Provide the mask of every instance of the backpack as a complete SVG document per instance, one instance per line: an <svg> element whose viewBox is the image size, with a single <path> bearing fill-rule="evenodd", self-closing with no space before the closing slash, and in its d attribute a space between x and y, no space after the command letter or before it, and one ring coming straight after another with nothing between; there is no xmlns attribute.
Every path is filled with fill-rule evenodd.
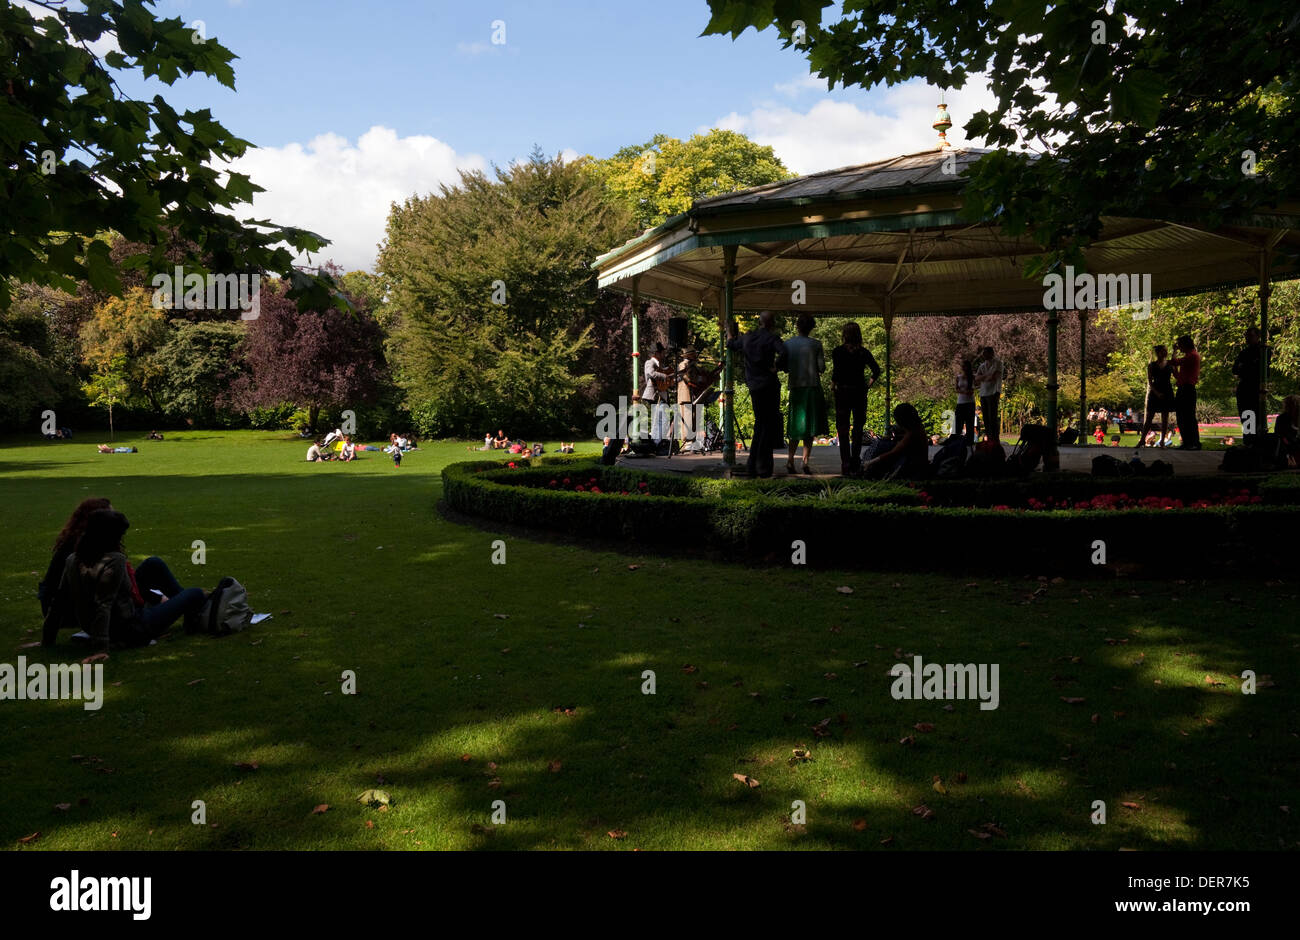
<svg viewBox="0 0 1300 940"><path fill-rule="evenodd" d="M241 631L250 625L252 614L245 588L233 578L224 577L208 597L199 613L199 621L201 628L211 635L218 637Z"/></svg>
<svg viewBox="0 0 1300 940"><path fill-rule="evenodd" d="M967 456L964 438L959 435L952 435L942 444L931 460L932 474L937 477L952 477L960 474L965 465Z"/></svg>
<svg viewBox="0 0 1300 940"><path fill-rule="evenodd" d="M1014 469L1021 473L1031 472L1037 468L1045 452L1049 449L1053 436L1045 425L1025 425L1022 429L1019 441L1010 458L1014 465Z"/></svg>
<svg viewBox="0 0 1300 940"><path fill-rule="evenodd" d="M1093 476L1106 477L1131 477L1134 473L1134 467L1108 454L1103 454L1093 458L1091 472Z"/></svg>

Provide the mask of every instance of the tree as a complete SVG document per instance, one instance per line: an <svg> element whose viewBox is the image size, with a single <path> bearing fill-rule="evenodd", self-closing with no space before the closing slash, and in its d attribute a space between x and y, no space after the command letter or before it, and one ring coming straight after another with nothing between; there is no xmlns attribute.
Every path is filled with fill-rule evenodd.
<svg viewBox="0 0 1300 940"><path fill-rule="evenodd" d="M246 323L241 321L226 322L216 321L194 323L173 319L166 343L152 355L152 363L159 376L156 395L164 414L209 424L222 417L218 403L227 387L244 370L239 351L246 335Z"/></svg>
<svg viewBox="0 0 1300 940"><path fill-rule="evenodd" d="M973 167L963 201L968 216L993 219L1013 235L1028 231L1050 254L1028 266L1030 276L1064 261L1082 265L1081 248L1099 233L1103 215L1189 216L1210 228L1300 190L1299 135L1288 106L1300 89L1300 19L1291 0L1133 0L1112 4L988 0L978 3L936 3L925 0L857 0L843 4L842 18L822 26L821 17L830 0L708 0L712 15L704 33L738 35L751 25L760 31L772 27L807 56L812 71L829 82L868 88L920 78L940 88L959 88L977 73L987 76L997 103L967 120L965 133L1001 149L1020 144L1051 159L1032 159L1034 154L1001 150L986 156Z"/></svg>
<svg viewBox="0 0 1300 940"><path fill-rule="evenodd" d="M115 369L114 363L121 363L122 374L128 386L128 396L144 397L155 412L162 411L157 395L161 372L153 354L169 340L169 330L164 311L153 306L150 293L141 288L131 288L121 297L111 297L95 308L90 319L82 328L81 339L84 362L95 371L101 373Z"/></svg>
<svg viewBox="0 0 1300 940"><path fill-rule="evenodd" d="M638 228L649 228L687 210L695 200L786 179L793 175L776 156L772 147L757 144L738 132L714 128L706 134L697 134L685 142L659 133L643 145L623 147L610 158L592 162L591 167L605 183L615 197L630 209Z"/></svg>
<svg viewBox="0 0 1300 940"><path fill-rule="evenodd" d="M482 435L488 427L510 426L512 434L568 430L580 420L594 376L579 367L591 343L595 281L591 265L597 255L631 234L627 212L610 200L603 186L583 161L568 162L534 152L529 161L495 169L495 179L480 172L462 173L459 186L443 186L438 194L411 198L391 210L378 267L388 286L392 315L388 351L408 407L425 433Z"/></svg>
<svg viewBox="0 0 1300 940"><path fill-rule="evenodd" d="M244 408L266 407L288 402L308 410L310 425L314 426L322 408L354 408L374 400L385 372L382 350L382 332L374 319L349 298L353 310L346 312L328 304L314 310L299 311L283 281L260 289L260 316L249 324L240 354L249 371L232 379L226 394L218 398L217 405Z"/></svg>
<svg viewBox="0 0 1300 940"><path fill-rule="evenodd" d="M92 406L106 407L108 413L110 428L110 440L114 440L113 409L115 405L124 402L130 394L130 387L127 376L126 357L120 355L112 360L103 363L83 387L83 391Z"/></svg>
<svg viewBox="0 0 1300 940"><path fill-rule="evenodd" d="M67 356L57 336L53 333L46 312L47 305L58 302L57 292L43 289L19 289L10 310L0 312L0 426L17 427L29 421L42 410L60 408L76 395L77 385L69 371L75 360Z"/></svg>
<svg viewBox="0 0 1300 940"><path fill-rule="evenodd" d="M70 289L74 279L87 279L96 289L117 294L122 288L100 233L112 231L150 247L147 262L158 269L168 241L176 235L198 246L188 261L201 269L205 257L220 271L292 271L293 251L316 251L328 242L313 233L258 220L241 221L225 210L250 202L259 188L245 175L218 167L244 154L251 144L230 134L206 109L179 114L159 95L147 101L127 97L113 73L127 70L171 85L182 75L205 74L234 89L233 52L177 18L158 20L150 8L155 0L87 0L83 8L71 8L62 0L32 0L26 5L0 4L0 200L5 206L5 251L0 254L0 309L9 305L9 278ZM329 302L331 283L299 274L291 284L305 304ZM102 58L90 50L89 43L110 42Z"/></svg>

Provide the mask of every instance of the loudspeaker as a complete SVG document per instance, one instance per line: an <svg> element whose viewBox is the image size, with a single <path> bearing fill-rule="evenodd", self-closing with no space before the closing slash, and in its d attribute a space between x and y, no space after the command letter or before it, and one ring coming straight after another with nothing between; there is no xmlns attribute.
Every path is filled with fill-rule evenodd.
<svg viewBox="0 0 1300 940"><path fill-rule="evenodd" d="M668 345L674 347L681 348L687 345L687 338L688 320L683 317L674 317L669 319L668 326Z"/></svg>

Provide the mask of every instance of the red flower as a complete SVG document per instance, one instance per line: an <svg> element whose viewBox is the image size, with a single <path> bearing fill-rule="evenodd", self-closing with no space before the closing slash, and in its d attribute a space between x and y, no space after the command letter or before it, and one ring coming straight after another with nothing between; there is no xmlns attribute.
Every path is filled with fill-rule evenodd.
<svg viewBox="0 0 1300 940"><path fill-rule="evenodd" d="M566 477L567 478L563 478L562 482L566 485L570 483L570 478Z"/></svg>
<svg viewBox="0 0 1300 940"><path fill-rule="evenodd" d="M506 465L511 469L515 469L516 468L516 464L514 462L510 462Z"/></svg>
<svg viewBox="0 0 1300 940"><path fill-rule="evenodd" d="M585 487L580 484L575 486L575 492L585 492Z"/></svg>
<svg viewBox="0 0 1300 940"><path fill-rule="evenodd" d="M557 479L553 479L549 481L549 485L552 486L556 486L557 484Z"/></svg>
<svg viewBox="0 0 1300 940"><path fill-rule="evenodd" d="M625 496L630 494L627 490L622 490L621 495Z"/></svg>
<svg viewBox="0 0 1300 940"><path fill-rule="evenodd" d="M591 492L596 493L600 493L602 492L598 486L593 485L591 488Z"/></svg>

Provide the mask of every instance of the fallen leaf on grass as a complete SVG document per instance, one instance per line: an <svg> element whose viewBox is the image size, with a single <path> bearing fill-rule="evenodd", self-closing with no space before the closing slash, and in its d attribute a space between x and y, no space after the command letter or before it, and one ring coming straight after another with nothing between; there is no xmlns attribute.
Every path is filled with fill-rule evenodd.
<svg viewBox="0 0 1300 940"><path fill-rule="evenodd" d="M992 837L990 833L978 831L974 829L968 829L968 833L969 833L979 839L984 840L990 839Z"/></svg>
<svg viewBox="0 0 1300 940"><path fill-rule="evenodd" d="M386 791L378 789L367 789L358 796L357 801L364 804L373 806L378 805L388 805L390 802L390 796Z"/></svg>
<svg viewBox="0 0 1300 940"><path fill-rule="evenodd" d="M840 586L836 588L838 593L845 594L850 594L854 593L854 588L847 586Z"/></svg>
<svg viewBox="0 0 1300 940"><path fill-rule="evenodd" d="M860 818L853 822L852 827L855 831L865 831L868 827L867 820Z"/></svg>
<svg viewBox="0 0 1300 940"><path fill-rule="evenodd" d="M799 762L812 761L811 752L807 748L801 747L797 747L792 750L792 756L789 761L792 765Z"/></svg>
<svg viewBox="0 0 1300 940"><path fill-rule="evenodd" d="M881 840L879 844L884 845L891 845L894 841L894 837L891 835Z"/></svg>
<svg viewBox="0 0 1300 940"><path fill-rule="evenodd" d="M920 804L912 809L912 813L927 821L934 821L935 815L931 809L924 804Z"/></svg>
<svg viewBox="0 0 1300 940"><path fill-rule="evenodd" d="M931 723L925 722L921 722L914 725L914 730L925 733L933 732L935 726Z"/></svg>
<svg viewBox="0 0 1300 940"><path fill-rule="evenodd" d="M70 809L72 804L68 803L59 803L54 805L54 809L61 811L66 811Z"/></svg>
<svg viewBox="0 0 1300 940"><path fill-rule="evenodd" d="M823 705L829 703L829 698L824 696L818 696L809 699L808 703L812 705Z"/></svg>
<svg viewBox="0 0 1300 940"><path fill-rule="evenodd" d="M630 571L634 571L639 569L641 565L635 564L631 564L626 567Z"/></svg>
<svg viewBox="0 0 1300 940"><path fill-rule="evenodd" d="M260 765L254 761L252 762L241 762L234 765L235 769L246 771L254 771L258 770Z"/></svg>
<svg viewBox="0 0 1300 940"><path fill-rule="evenodd" d="M1221 680L1217 679L1213 676L1207 674L1204 679L1205 683L1215 687L1222 686L1226 684Z"/></svg>
<svg viewBox="0 0 1300 940"><path fill-rule="evenodd" d="M761 785L759 781L745 774L733 773L733 779L740 781L750 788L757 788Z"/></svg>
<svg viewBox="0 0 1300 940"><path fill-rule="evenodd" d="M946 795L948 791L944 785L940 777L936 775L933 780L932 789L936 792Z"/></svg>
<svg viewBox="0 0 1300 940"><path fill-rule="evenodd" d="M1080 704L1086 701L1084 697L1065 697L1060 697L1062 701L1068 704Z"/></svg>
<svg viewBox="0 0 1300 940"><path fill-rule="evenodd" d="M330 806L327 804L318 804L311 812L311 814L316 815L323 814L329 810Z"/></svg>
<svg viewBox="0 0 1300 940"><path fill-rule="evenodd" d="M106 661L109 659L109 654L100 652L93 654L84 658L80 661L83 664L89 664Z"/></svg>
<svg viewBox="0 0 1300 940"><path fill-rule="evenodd" d="M607 833L609 837L616 840L620 840L626 838L627 834L626 831L620 830L612 830Z"/></svg>
<svg viewBox="0 0 1300 940"><path fill-rule="evenodd" d="M558 760L551 760L548 765L548 769L553 773L558 773L562 767L562 762Z"/></svg>
<svg viewBox="0 0 1300 940"><path fill-rule="evenodd" d="M1139 803L1129 801L1125 801L1121 802L1121 806L1131 809L1136 810L1142 809Z"/></svg>
<svg viewBox="0 0 1300 940"><path fill-rule="evenodd" d="M18 645L17 649L21 650L34 648L41 646L41 641L33 641Z"/></svg>
<svg viewBox="0 0 1300 940"><path fill-rule="evenodd" d="M910 735L902 738L899 740L900 745L911 745L915 743L915 737Z"/></svg>
<svg viewBox="0 0 1300 940"><path fill-rule="evenodd" d="M463 753L460 757L461 762L468 762L472 759L471 755L467 753Z"/></svg>
<svg viewBox="0 0 1300 940"><path fill-rule="evenodd" d="M374 823L370 820L365 820L365 827L368 829L374 829Z"/></svg>
<svg viewBox="0 0 1300 940"><path fill-rule="evenodd" d="M497 613L493 615L497 619L508 619L508 615L500 613Z"/></svg>
<svg viewBox="0 0 1300 940"><path fill-rule="evenodd" d="M205 678L200 678L191 681L186 684L189 686L194 686L205 681Z"/></svg>

